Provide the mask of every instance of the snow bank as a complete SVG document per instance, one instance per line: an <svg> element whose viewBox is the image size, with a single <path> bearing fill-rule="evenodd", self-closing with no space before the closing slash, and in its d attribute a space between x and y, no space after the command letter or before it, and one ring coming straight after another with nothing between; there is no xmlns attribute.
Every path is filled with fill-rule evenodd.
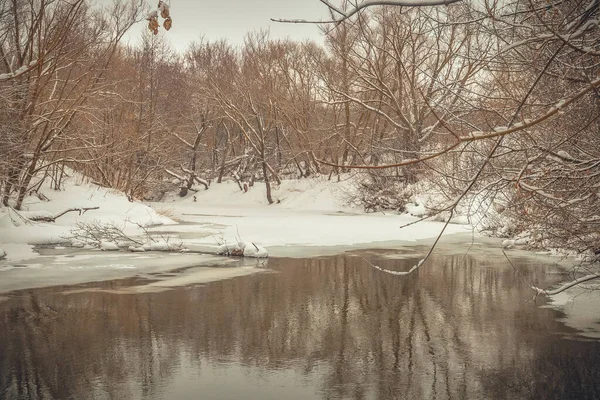
<svg viewBox="0 0 600 400"><path fill-rule="evenodd" d="M23 247L19 247L17 257L10 254L16 250L7 244L22 244L37 245L51 243L65 242L71 231L78 223L87 223L94 221L104 224L114 224L122 229L127 234L135 235L141 232L140 226L146 227L174 223L170 218L160 215L156 211L140 202L129 202L123 194L117 191L100 187L84 182L83 178L78 174L71 172L72 177L66 178L61 191L52 190L48 184L43 185L40 190L50 201L43 201L35 196L30 196L25 199L22 211L16 211L10 208L0 207L0 247L6 251L9 261L24 257ZM44 217L55 216L70 208L87 208L99 206L99 210L91 210L81 214L77 212L70 212L57 219L55 223L38 223L27 220L32 217ZM28 251L26 256L33 256L33 252Z"/></svg>
<svg viewBox="0 0 600 400"><path fill-rule="evenodd" d="M424 204L407 203L405 207L406 207L406 211L413 216L418 217L422 217L426 215L427 213L426 209Z"/></svg>
<svg viewBox="0 0 600 400"><path fill-rule="evenodd" d="M598 310L598 306L600 303L600 285L589 285L595 290L589 290L591 287L575 287L551 297L551 307L564 312L564 318L561 319L566 325L579 331L582 336L596 339L600 339L600 316Z"/></svg>
<svg viewBox="0 0 600 400"><path fill-rule="evenodd" d="M365 213L362 209L347 205L349 196L356 184L350 179L342 179L341 183L322 178L311 178L296 180L284 180L280 186L274 188L274 199L279 199L279 203L268 205L265 198L264 184L257 183L246 194L233 182L213 183L208 190L201 190L196 194L183 198L172 196L165 202L152 204L157 208L168 208L172 215L186 224L151 229L150 232L158 230L181 236L187 247L197 250L231 254L237 241L265 246L271 255L283 256L291 254L298 255L297 248L307 246L322 248L336 246L368 247L377 242L406 242L435 238L444 226L439 222L426 221L406 226L418 219L410 215L393 212ZM469 227L454 224L446 228L446 234L471 232ZM246 246L236 250L238 256L244 251L254 252ZM237 238L237 240L227 240L227 246L220 246L226 239Z"/></svg>
<svg viewBox="0 0 600 400"><path fill-rule="evenodd" d="M101 241L100 244L100 249L104 251L116 251L120 250L119 246L115 243L106 241Z"/></svg>
<svg viewBox="0 0 600 400"><path fill-rule="evenodd" d="M17 262L29 259L36 257L37 253L33 250L33 246L25 244L3 243L0 246L1 247L0 252L4 252L5 256L0 258L0 260L11 262Z"/></svg>
<svg viewBox="0 0 600 400"><path fill-rule="evenodd" d="M175 238L159 238L152 241L141 246L141 249L145 251L173 251L180 250L184 248L183 242L179 239Z"/></svg>
<svg viewBox="0 0 600 400"><path fill-rule="evenodd" d="M359 211L359 209L348 205L348 194L355 190L355 183L350 175L344 175L340 182L322 177L282 180L281 186L272 182L272 195L274 202L270 207L296 210L331 211ZM230 179L219 184L213 183L207 191L202 188L196 193L191 193L183 199L174 193L168 195L163 204L182 204L196 203L200 206L241 207L252 207L262 205L268 205L264 183L258 181L246 192L241 191L236 183Z"/></svg>

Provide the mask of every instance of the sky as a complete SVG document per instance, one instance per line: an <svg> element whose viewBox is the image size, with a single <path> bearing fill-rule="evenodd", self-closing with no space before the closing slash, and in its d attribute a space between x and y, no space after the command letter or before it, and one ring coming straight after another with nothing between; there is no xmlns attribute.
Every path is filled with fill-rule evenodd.
<svg viewBox="0 0 600 400"><path fill-rule="evenodd" d="M269 18L280 18L322 20L328 17L327 8L318 0L166 0L169 5L173 24L171 30L164 35L176 50L184 52L192 41L196 41L202 37L211 40L226 39L233 44L241 44L247 32L269 29L272 38L289 38L295 40L311 39L322 43L323 40L318 26L313 24L296 24L271 22ZM147 24L143 21L135 25L124 40L133 45L137 44L141 37L141 33ZM146 1L147 6L152 9L157 9L158 0ZM97 0L99 4L110 4L113 0Z"/></svg>

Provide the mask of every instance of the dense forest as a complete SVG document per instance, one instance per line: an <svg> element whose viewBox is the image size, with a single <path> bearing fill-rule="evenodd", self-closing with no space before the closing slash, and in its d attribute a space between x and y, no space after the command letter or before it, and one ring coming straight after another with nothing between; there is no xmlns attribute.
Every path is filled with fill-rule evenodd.
<svg viewBox="0 0 600 400"><path fill-rule="evenodd" d="M178 190L182 197L229 178L238 182L241 192L260 181L269 204L273 202L271 187L284 179L322 175L332 180L349 171L360 171L360 200L367 210L402 209L417 181L437 193L433 211L450 218L458 207L466 208L469 214L500 214L512 218L514 231L529 230L540 246L566 248L595 257L600 249L600 4L599 0L460 1L440 7L366 7L359 12L332 10L335 22L320 24L325 44L274 39L266 32L250 32L242 45L199 39L181 54L170 48L168 32L145 20L148 10L142 2L120 0L104 9L83 0L1 0L0 7L0 195L2 205L21 209L24 198L35 193L44 180L60 190L61 180L71 169L79 172L98 185L122 190L130 199L160 199L167 191ZM123 35L136 23L151 25L135 47L122 44Z"/></svg>

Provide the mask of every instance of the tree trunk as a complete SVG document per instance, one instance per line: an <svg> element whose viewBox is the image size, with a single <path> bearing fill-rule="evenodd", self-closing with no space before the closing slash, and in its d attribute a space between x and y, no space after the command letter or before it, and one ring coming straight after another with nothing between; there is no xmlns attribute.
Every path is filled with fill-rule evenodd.
<svg viewBox="0 0 600 400"><path fill-rule="evenodd" d="M39 153L35 153L33 157L28 168L26 170L25 174L22 178L22 180L19 185L19 189L17 201L15 207L16 210L20 210L25 196L27 192L27 189L35 172L36 167L39 159Z"/></svg>
<svg viewBox="0 0 600 400"><path fill-rule="evenodd" d="M263 160L262 165L263 173L265 182L267 199L269 203L269 204L273 204L273 201L271 191L271 187L269 179L267 165L266 161Z"/></svg>
<svg viewBox="0 0 600 400"><path fill-rule="evenodd" d="M228 156L230 146L229 145L229 132L230 131L226 130L226 136L225 149L221 162L221 164L218 178L217 183L221 183L224 175L227 156Z"/></svg>
<svg viewBox="0 0 600 400"><path fill-rule="evenodd" d="M20 161L17 166L12 167L9 171L5 186L4 191L2 202L3 206L8 206L8 201L13 188L17 183L20 172L22 168L22 161Z"/></svg>

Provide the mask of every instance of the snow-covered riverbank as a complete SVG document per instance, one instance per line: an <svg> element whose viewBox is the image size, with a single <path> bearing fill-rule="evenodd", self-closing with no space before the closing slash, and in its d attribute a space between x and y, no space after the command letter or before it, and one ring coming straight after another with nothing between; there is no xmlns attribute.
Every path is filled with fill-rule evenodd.
<svg viewBox="0 0 600 400"><path fill-rule="evenodd" d="M284 181L274 192L279 203L268 206L264 197L263 187L258 184L243 194L234 182L211 185L210 189L185 198L171 197L160 203L129 202L123 194L87 183L75 173L59 192L44 186L41 191L43 200L36 196L27 197L23 211L0 207L0 247L7 255L0 263L1 291L112 279L202 265L222 265L226 259L188 254L156 252L129 253L123 245L118 252L101 251L119 247L98 240L97 246L75 251L69 247L73 244L82 245L83 239L77 236L75 229L82 224L112 225L121 229L123 233L142 242L150 236L158 243L177 243L176 248L215 254L222 243L236 244L241 241L266 247L275 256L309 256L334 251L381 246L389 247L398 242L407 243L436 237L444 225L436 222L426 222L399 229L417 218L392 213L364 214L358 209L345 205L346 195L353 188L350 181L335 183L322 179ZM27 221L34 216L55 216L70 208L97 208L83 213L69 212L52 223ZM222 270L217 273L194 278L201 281L236 276ZM449 234L469 231L466 226L452 225L446 230ZM40 255L34 246L42 246L46 248Z"/></svg>
<svg viewBox="0 0 600 400"><path fill-rule="evenodd" d="M413 225L417 218L408 214L386 213L366 214L357 208L346 205L347 192L353 190L351 181L333 182L323 179L288 180L273 191L278 204L267 205L262 184L257 184L246 193L242 193L234 182L228 181L184 198L174 196L162 202L146 205L139 202L130 202L120 193L77 181L82 178L70 178L63 191L55 191L45 188L42 193L51 201L43 201L34 196L27 198L23 212L5 208L0 208L0 247L7 252L7 261L17 262L35 257L31 249L33 245L64 243L68 244L79 239L72 233L77 224L112 224L131 237L149 233L155 237L177 240L182 247L213 252L223 243L250 242L270 248L278 248L277 255L285 255L284 247L306 247L355 246L366 247L374 243L395 241L406 242L435 238L443 227L443 223L426 221ZM68 213L51 223L25 221L22 217L45 215L52 216L71 208L88 208L99 207L81 214L77 211ZM471 232L471 228L465 225L451 224L444 233L451 234Z"/></svg>
<svg viewBox="0 0 600 400"><path fill-rule="evenodd" d="M384 212L368 214L347 204L348 193L353 190L352 181L332 182L325 179L286 180L273 191L276 204L267 205L262 185L258 183L246 193L242 193L234 182L224 182L183 198L172 196L159 203L129 202L121 193L94 186L72 177L63 191L43 190L44 195L51 201L43 201L36 197L28 197L23 213L6 208L0 208L0 247L8 254L0 263L0 292L35 287L82 283L164 272L180 268L193 268L189 274L165 285L170 286L186 283L201 283L261 271L257 264L228 263L230 259L190 254L155 252L150 253L104 252L99 249L89 249L74 255L66 248L74 239L72 230L79 224L96 222L113 224L132 237L152 236L161 240L175 241L184 249L215 254L220 244L242 241L267 248L271 256L290 257L307 257L338 253L348 250L374 248L403 248L429 245L445 226L441 222L425 221L414 223L418 218L412 215ZM438 251L444 253L477 253L483 256L501 256L499 240L480 237L467 225L449 224ZM573 298L579 295L579 291L571 290L554 299L553 307L566 311L568 325L591 332L591 336L600 331L599 319L577 310L582 301L573 306ZM100 207L82 214L71 212L57 219L55 223L28 222L20 218L35 215L56 215L68 208ZM45 245L54 244L56 255L41 255L33 250L34 245ZM518 250L510 250L524 256L535 258L546 257L548 264L560 259ZM592 295L591 300L585 300L585 309L599 310L600 297Z"/></svg>
<svg viewBox="0 0 600 400"><path fill-rule="evenodd" d="M214 251L222 241L251 241L266 247L273 256L302 256L320 254L332 247L347 249L379 247L386 244L405 243L435 239L445 225L439 222L427 221L416 223L418 218L407 213L401 214L394 212L365 213L361 208L348 205L348 196L354 189L352 179L335 182L321 179L286 180L273 191L277 203L268 206L262 185L258 184L246 193L242 193L233 181L212 185L209 190L202 190L194 195L182 199L174 196L152 206L175 219L187 223L153 228L154 231L178 234L190 248L205 251ZM471 234L473 229L469 225L451 224L445 229L445 235Z"/></svg>

